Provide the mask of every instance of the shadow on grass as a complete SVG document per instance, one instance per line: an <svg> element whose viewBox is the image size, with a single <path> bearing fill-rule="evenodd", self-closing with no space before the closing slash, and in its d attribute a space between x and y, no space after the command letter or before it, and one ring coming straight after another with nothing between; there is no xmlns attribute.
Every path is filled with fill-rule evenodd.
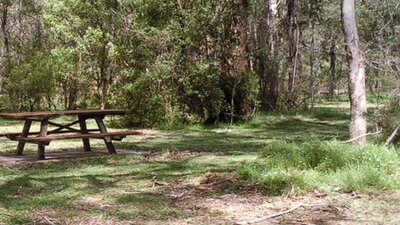
<svg viewBox="0 0 400 225"><path fill-rule="evenodd" d="M82 200L85 196L98 195L106 196L114 207L113 212L121 219L127 218L131 219L140 216L156 220L172 216L179 211L176 207L168 208L170 201L168 196L148 194L140 192L136 195L121 193L122 190L131 191L147 189L151 189L152 181L170 182L199 176L209 171L217 173L222 173L233 170L237 165L230 164L222 165L218 162L210 163L195 156L183 159L171 161L147 161L137 156L129 155L113 156L76 160L67 160L60 162L49 162L41 164L32 164L8 172L7 176L3 177L0 187L0 206L8 211L16 212L10 224L26 224L30 218L29 212L38 208L47 207L60 209L76 216L84 214L96 213L92 210L75 211L72 203ZM141 208L136 211L124 212L124 207L128 203ZM196 160L202 163L193 163L192 160Z"/></svg>
<svg viewBox="0 0 400 225"><path fill-rule="evenodd" d="M183 129L172 131L166 131L164 134L140 141L130 141L130 138L125 141L117 144L118 147L139 150L160 152L165 151L179 151L186 150L206 152L211 152L224 155L243 154L255 153L262 146L269 143L271 140L280 139L295 141L303 141L311 139L329 140L334 139L343 140L347 138L347 130L348 116L345 110L327 108L318 108L313 115L305 112L292 112L285 114L275 112L260 114L252 121L231 126L222 124L218 127L195 129Z"/></svg>
<svg viewBox="0 0 400 225"><path fill-rule="evenodd" d="M347 137L347 124L341 123L332 124L326 121L323 122L319 121L306 121L299 119L289 119L291 120L282 121L274 124L270 129L272 132L270 133L281 134L281 139L290 140L294 140L303 141L308 139L306 138L315 138L320 140L324 140L337 139L341 140Z"/></svg>
<svg viewBox="0 0 400 225"><path fill-rule="evenodd" d="M172 218L177 219L185 217L188 218L192 217L196 213L193 211L188 211L186 210L174 200L160 193L142 192L144 193L127 193L120 196L116 199L116 203L120 205L124 206L125 210L114 210L109 213L120 219L125 220L132 220L132 219L145 221L150 219L157 220L163 220ZM133 210L136 213L132 213Z"/></svg>

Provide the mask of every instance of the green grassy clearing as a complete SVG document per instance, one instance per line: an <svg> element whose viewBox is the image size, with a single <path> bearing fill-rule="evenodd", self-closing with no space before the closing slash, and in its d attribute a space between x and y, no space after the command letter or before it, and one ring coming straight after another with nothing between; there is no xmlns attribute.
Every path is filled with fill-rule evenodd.
<svg viewBox="0 0 400 225"><path fill-rule="evenodd" d="M267 145L260 150L260 157L254 162L244 164L239 171L243 179L258 183L264 187L269 195L294 194L304 194L310 191L333 192L343 192L347 193L356 192L374 193L385 190L395 190L400 188L400 181L398 175L398 171L400 171L400 158L396 149L372 144L364 147L359 147L346 144L341 144L338 142L313 140L299 144L282 141L276 141Z"/></svg>
<svg viewBox="0 0 400 225"><path fill-rule="evenodd" d="M78 159L65 159L58 161L48 161L36 163L24 163L0 168L0 221L6 224L42 223L44 218L53 219L58 223L76 224L91 218L100 218L104 223L108 220L124 223L141 224L151 221L160 223L181 221L197 223L194 218L199 218L204 223L211 223L204 218L221 217L218 211L198 207L193 203L177 200L169 194L169 184L189 183L208 173L224 175L235 173L247 163L259 161L259 149L270 143L276 143L276 140L286 140L301 143L312 138L322 140L345 140L347 136L348 109L342 105L338 107L319 107L313 115L305 112L276 113L260 114L251 122L237 124L233 126L223 125L210 127L198 126L187 126L177 129L151 130L145 138L131 136L120 143L116 143L117 148L134 150L134 154L94 157ZM53 142L48 151L65 151L82 148L82 142L77 141ZM22 125L14 122L0 121L0 131L19 131ZM17 144L3 138L0 145L2 153L11 153ZM218 195L237 191L236 186L222 190L213 190L206 195ZM96 148L104 148L102 141L95 141L91 144ZM166 185L159 188L153 188L154 181ZM35 145L28 145L27 151L36 151ZM316 181L316 186L324 183Z"/></svg>

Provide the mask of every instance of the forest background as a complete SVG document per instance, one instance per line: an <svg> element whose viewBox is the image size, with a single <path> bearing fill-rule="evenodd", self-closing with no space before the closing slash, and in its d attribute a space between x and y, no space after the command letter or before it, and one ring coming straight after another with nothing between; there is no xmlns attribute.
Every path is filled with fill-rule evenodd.
<svg viewBox="0 0 400 225"><path fill-rule="evenodd" d="M166 124L216 123L220 121L232 122L251 119L257 111L305 109L313 110L316 99L322 96L330 97L348 93L348 68L341 19L341 3L336 1L318 0L299 1L253 0L188 1L174 0L100 0L96 1L58 0L2 0L0 4L1 28L0 49L1 111L21 111L54 110L85 108L122 108L131 110L132 116L127 120L130 125L143 126L154 126ZM398 0L374 0L357 1L357 20L360 38L365 55L367 70L367 90L378 99L396 90L400 67L399 58L399 22L400 13Z"/></svg>

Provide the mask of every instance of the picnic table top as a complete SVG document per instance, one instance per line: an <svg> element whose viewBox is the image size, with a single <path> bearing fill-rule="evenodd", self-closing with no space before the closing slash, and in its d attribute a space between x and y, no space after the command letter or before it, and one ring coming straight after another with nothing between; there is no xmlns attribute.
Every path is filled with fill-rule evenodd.
<svg viewBox="0 0 400 225"><path fill-rule="evenodd" d="M70 116L94 116L115 115L123 115L127 113L128 112L124 110L112 109L99 110L95 109L97 110L77 110L59 111L55 111L29 112L7 113L0 113L0 118L8 119L23 120L27 119L28 118L48 118L57 117L65 115Z"/></svg>

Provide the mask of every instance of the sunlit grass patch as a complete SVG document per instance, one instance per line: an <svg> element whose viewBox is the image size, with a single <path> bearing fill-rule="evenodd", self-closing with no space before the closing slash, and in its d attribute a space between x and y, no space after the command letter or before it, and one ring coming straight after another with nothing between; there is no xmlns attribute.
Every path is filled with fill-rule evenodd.
<svg viewBox="0 0 400 225"><path fill-rule="evenodd" d="M240 169L239 173L242 179L257 183L264 187L268 193L272 195L283 194L297 194L315 190L330 192L352 192L352 191L369 193L384 190L391 190L400 188L400 180L398 176L400 169L400 158L396 149L372 144L364 147L360 147L347 144L343 144L333 141L321 141L315 140L302 143L298 143L283 141L275 141L261 148L258 159L254 162L244 164Z"/></svg>

